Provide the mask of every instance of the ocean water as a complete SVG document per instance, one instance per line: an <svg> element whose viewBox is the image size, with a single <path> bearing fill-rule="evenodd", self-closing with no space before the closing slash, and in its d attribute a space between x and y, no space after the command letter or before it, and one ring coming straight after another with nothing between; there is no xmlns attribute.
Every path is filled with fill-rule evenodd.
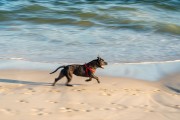
<svg viewBox="0 0 180 120"><path fill-rule="evenodd" d="M23 60L37 62L60 63L82 63L94 59L99 55L101 56L110 63L128 63L169 61L180 60L180 0L112 0L110 1L102 0L29 0L0 0L0 59L6 60L10 59L15 60Z"/></svg>

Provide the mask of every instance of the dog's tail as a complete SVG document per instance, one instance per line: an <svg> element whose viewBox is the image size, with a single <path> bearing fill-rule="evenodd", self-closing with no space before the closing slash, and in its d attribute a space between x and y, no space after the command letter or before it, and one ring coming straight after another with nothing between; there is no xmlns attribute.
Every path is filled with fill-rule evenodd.
<svg viewBox="0 0 180 120"><path fill-rule="evenodd" d="M61 68L64 68L66 66L61 66L57 68L57 69L50 73L51 74L55 73L55 72Z"/></svg>

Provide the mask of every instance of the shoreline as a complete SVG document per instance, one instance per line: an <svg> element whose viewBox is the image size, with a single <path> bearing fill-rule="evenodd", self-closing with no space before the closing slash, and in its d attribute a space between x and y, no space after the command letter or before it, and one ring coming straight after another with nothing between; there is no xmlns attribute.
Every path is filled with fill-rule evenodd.
<svg viewBox="0 0 180 120"><path fill-rule="evenodd" d="M16 120L23 119L32 120L43 119L50 120L52 119L57 120L60 118L63 120L79 120L88 119L86 120L96 119L113 120L111 119L133 120L137 119L140 120L144 120L145 115L148 120L166 120L170 118L172 120L178 120L180 117L179 113L180 111L180 103L179 105L180 94L177 92L167 88L163 82L159 81L146 81L142 80L132 79L117 77L105 77L99 76L101 83L102 84L98 84L95 79L90 82L85 82L86 78L73 76L73 79L71 83L75 87L68 87L64 85L66 79L64 78L57 82L56 86L51 86L54 79L58 74L58 72L49 76L49 71L44 70L14 70L0 70L0 98L1 96L0 105L0 119ZM173 82L171 80L171 85Z"/></svg>
<svg viewBox="0 0 180 120"><path fill-rule="evenodd" d="M98 76L120 77L125 78L138 79L148 81L157 81L163 79L168 76L170 75L174 75L175 74L180 73L180 61L178 60L174 61L156 62L150 62L130 63L111 63L103 68L105 69L98 68L95 74L100 75ZM52 71L56 69L58 67L62 65L67 65L72 64L74 63L52 63L34 62L22 60L0 60L1 65L0 66L0 70L6 70L10 69L21 70L45 70Z"/></svg>

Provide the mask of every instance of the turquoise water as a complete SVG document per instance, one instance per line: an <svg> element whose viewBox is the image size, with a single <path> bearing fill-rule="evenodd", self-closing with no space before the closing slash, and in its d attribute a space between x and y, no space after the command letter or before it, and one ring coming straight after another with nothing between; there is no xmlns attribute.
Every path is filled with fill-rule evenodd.
<svg viewBox="0 0 180 120"><path fill-rule="evenodd" d="M180 60L180 1L178 0L114 0L110 1L100 0L55 0L0 0L0 60L17 60L37 62L60 63L83 63L93 59L98 55L102 56L107 61L110 63L129 63L146 62L169 61Z"/></svg>

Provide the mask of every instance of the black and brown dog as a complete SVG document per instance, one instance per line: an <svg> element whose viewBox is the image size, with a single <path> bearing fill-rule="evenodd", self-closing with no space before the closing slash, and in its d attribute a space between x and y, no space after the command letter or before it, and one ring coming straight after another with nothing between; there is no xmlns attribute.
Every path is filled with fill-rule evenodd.
<svg viewBox="0 0 180 120"><path fill-rule="evenodd" d="M88 63L83 65L75 64L65 66L61 66L59 67L54 71L49 74L51 74L55 73L58 69L63 68L60 73L58 77L54 79L56 80L54 82L52 85L53 86L55 85L57 81L58 81L65 76L67 79L66 86L72 86L72 85L68 83L72 80L72 75L74 74L78 76L87 77L88 77L90 78L86 80L87 82L92 80L92 78L96 79L98 83L100 83L99 78L96 76L94 74L97 68L105 68L102 66L107 65L107 61L106 63L102 58L98 57L96 58L98 59L92 60L92 61Z"/></svg>

